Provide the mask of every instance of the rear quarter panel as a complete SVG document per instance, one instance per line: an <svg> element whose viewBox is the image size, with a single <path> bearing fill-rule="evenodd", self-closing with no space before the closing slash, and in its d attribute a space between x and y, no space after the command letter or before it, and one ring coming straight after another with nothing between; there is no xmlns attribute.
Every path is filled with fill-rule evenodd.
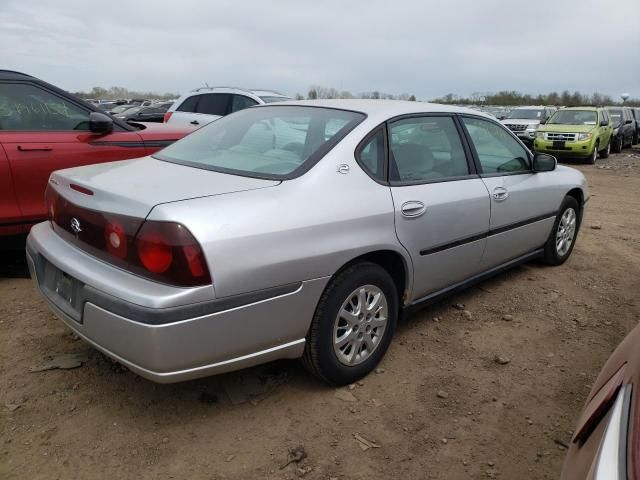
<svg viewBox="0 0 640 480"><path fill-rule="evenodd" d="M389 188L373 181L356 163L353 153L360 136L351 133L312 169L302 176L273 187L166 204L155 207L149 215L150 219L179 221L189 228L202 245L210 268L217 296L222 297L334 274L338 269L355 257L376 250L393 250L404 258L407 271L411 272L411 263L407 253L399 243L395 233L393 204ZM343 174L336 172L339 163L350 166L349 173ZM410 286L410 274L406 284Z"/></svg>

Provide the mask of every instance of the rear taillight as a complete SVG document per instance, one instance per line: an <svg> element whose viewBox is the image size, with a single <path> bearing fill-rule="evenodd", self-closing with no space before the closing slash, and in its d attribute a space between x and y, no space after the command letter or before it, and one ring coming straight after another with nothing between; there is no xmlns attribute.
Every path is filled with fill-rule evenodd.
<svg viewBox="0 0 640 480"><path fill-rule="evenodd" d="M166 123L167 123L172 115L173 112L165 112L163 118L163 122Z"/></svg>
<svg viewBox="0 0 640 480"><path fill-rule="evenodd" d="M195 286L211 284L211 277L201 247L185 226L174 222L146 221L138 218L89 210L78 206L68 201L49 186L46 192L46 198L50 220L55 231L70 242L98 257L114 265L150 279L177 286Z"/></svg>

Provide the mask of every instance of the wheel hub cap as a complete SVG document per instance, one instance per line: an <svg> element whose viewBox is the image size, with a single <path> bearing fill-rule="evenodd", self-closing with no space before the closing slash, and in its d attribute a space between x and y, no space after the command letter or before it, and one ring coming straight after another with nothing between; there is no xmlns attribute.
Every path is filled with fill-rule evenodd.
<svg viewBox="0 0 640 480"><path fill-rule="evenodd" d="M558 225L556 236L556 248L558 255L563 256L568 252L572 244L575 235L577 216L575 210L572 208L568 208L563 214Z"/></svg>
<svg viewBox="0 0 640 480"><path fill-rule="evenodd" d="M364 285L354 290L346 299L341 306L335 321L333 331L333 340L334 352L341 364L351 366L357 365L368 359L378 347L382 339L388 323L388 304L384 292L374 285Z"/></svg>

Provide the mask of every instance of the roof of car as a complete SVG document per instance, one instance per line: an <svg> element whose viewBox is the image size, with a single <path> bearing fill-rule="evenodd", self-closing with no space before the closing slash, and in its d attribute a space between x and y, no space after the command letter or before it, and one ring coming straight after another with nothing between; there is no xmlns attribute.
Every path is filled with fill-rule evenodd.
<svg viewBox="0 0 640 480"><path fill-rule="evenodd" d="M595 111L600 108L604 108L603 107L589 106L577 106L573 107L566 107L562 109L565 110L587 110L587 111L591 110Z"/></svg>
<svg viewBox="0 0 640 480"><path fill-rule="evenodd" d="M33 77L27 74L21 72L9 70L4 70L0 69L0 78L7 80L7 79L11 80L12 79L22 79L27 78L32 79Z"/></svg>
<svg viewBox="0 0 640 480"><path fill-rule="evenodd" d="M388 117L392 117L405 114L418 113L466 113L478 116L479 115L495 120L495 118L483 112L464 107L415 101L385 100L374 99L321 99L317 100L305 100L278 102L277 106L295 105L331 108L356 111L364 113L370 116L382 115Z"/></svg>

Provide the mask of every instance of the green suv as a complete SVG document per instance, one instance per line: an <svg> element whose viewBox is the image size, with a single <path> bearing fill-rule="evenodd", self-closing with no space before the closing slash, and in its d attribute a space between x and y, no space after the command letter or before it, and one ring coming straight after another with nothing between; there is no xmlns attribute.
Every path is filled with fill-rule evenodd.
<svg viewBox="0 0 640 480"><path fill-rule="evenodd" d="M537 130L533 148L535 152L551 154L560 158L573 158L586 160L590 164L594 164L600 153L600 158L608 158L611 147L611 139L613 130L608 112L604 108L594 107L572 107L558 110L542 125Z"/></svg>

